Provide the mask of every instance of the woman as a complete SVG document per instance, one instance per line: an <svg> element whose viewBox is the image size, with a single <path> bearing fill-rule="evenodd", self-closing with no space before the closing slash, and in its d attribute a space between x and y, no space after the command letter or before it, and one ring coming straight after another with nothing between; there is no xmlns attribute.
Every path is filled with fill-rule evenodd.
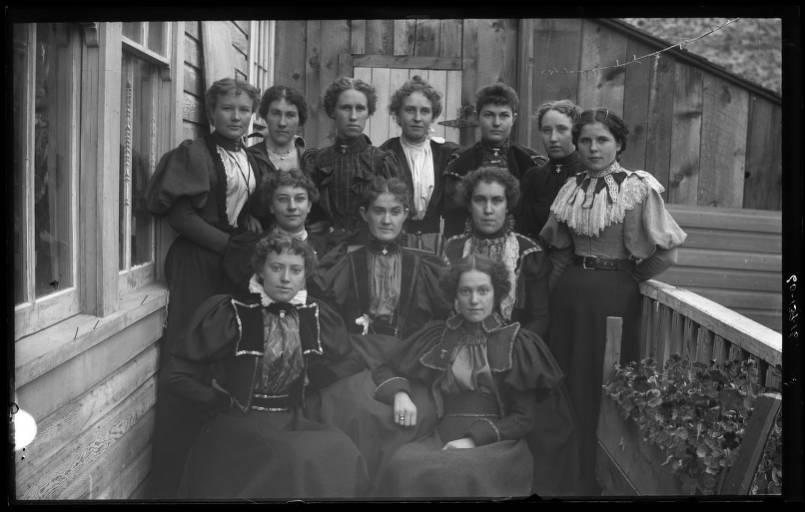
<svg viewBox="0 0 805 512"><path fill-rule="evenodd" d="M537 402L561 385L562 374L547 348L538 337L517 323L507 324L496 311L510 286L507 268L500 262L473 255L453 265L444 282L445 294L454 298L457 314L444 321L432 321L405 341L412 345L402 357L394 361L396 374L387 367L379 367L374 373L377 400L391 404L410 392L410 379L418 379L428 384L437 407L438 425L429 437L403 446L393 456L380 475L375 495L392 497L495 497L525 496L531 494L533 462L525 437L537 423Z"/></svg>
<svg viewBox="0 0 805 512"><path fill-rule="evenodd" d="M462 181L461 187L464 208L469 211L470 217L467 222L464 233L450 238L444 245L443 258L447 264L452 264L472 254L478 254L503 262L507 269L510 285L506 296L500 298L502 318L507 321L519 321L527 328L541 336L547 335L549 317L548 302L548 280L551 270L550 261L536 242L512 230L513 220L509 214L516 206L519 199L519 183L507 170L496 167L482 167L466 175Z"/></svg>
<svg viewBox="0 0 805 512"><path fill-rule="evenodd" d="M638 359L638 326L640 311L640 295L638 283L657 275L675 262L677 248L687 237L665 208L661 195L664 189L650 173L624 169L617 160L626 147L627 128L620 118L605 108L584 111L573 127L573 139L585 171L564 183L551 207L551 214L540 235L550 247L554 263L551 303L553 318L549 339L551 349L567 376L569 391L580 420L582 456L587 472L585 480L589 493L595 493L599 490L594 478L596 446L595 435L599 415L607 316L623 318L621 360L626 362Z"/></svg>
<svg viewBox="0 0 805 512"><path fill-rule="evenodd" d="M388 406L372 399L375 386L368 370L399 356L400 340L414 332L430 320L447 316L450 306L437 283L443 266L437 257L427 252L399 246L400 233L410 210L410 194L405 183L399 179L374 178L368 185L360 212L368 228L369 243L348 253L345 244L333 250L340 253L339 262L321 278L320 289L329 291L327 298L339 312L352 333L366 335L352 338L363 357L367 370L335 384L322 392L320 404L310 407L319 412L317 417L326 423L338 426L350 436L364 455L370 475L401 445L416 438L433 426L432 404L427 403L428 394L424 387L416 386L411 398L418 403L419 415L400 420Z"/></svg>
<svg viewBox="0 0 805 512"><path fill-rule="evenodd" d="M573 124L583 110L569 100L558 100L544 103L538 109L537 118L540 135L549 160L544 164L527 170L521 182L522 197L516 221L518 231L533 239L537 239L542 228L547 220L550 207L558 192L567 179L574 176L582 170L581 165L572 136Z"/></svg>
<svg viewBox="0 0 805 512"><path fill-rule="evenodd" d="M308 111L304 96L295 89L280 85L275 85L266 90L262 97L258 113L266 123L266 134L263 144L256 144L247 149L259 166L264 182L280 170L288 171L301 168L301 161L305 148L304 139L298 135L298 131L303 127L307 119ZM258 213L258 218L266 229L271 226L271 218L268 209L270 204L260 202L261 209Z"/></svg>
<svg viewBox="0 0 805 512"><path fill-rule="evenodd" d="M258 90L251 85L236 79L228 78L214 82L206 93L205 101L208 118L214 129L209 135L192 141L188 140L163 156L148 186L146 200L149 211L156 216L167 218L168 223L179 235L172 244L165 258L165 274L169 292L167 319L162 350L163 372L171 353L180 344L191 315L204 299L214 294L231 292L246 287L249 275L240 271L248 260L248 251L257 235L246 231L260 232L260 224L249 211L251 200L261 178L259 169L243 147L242 140L258 100ZM154 491L156 497L171 497L175 491L184 458L200 421L197 415L187 404L168 393L160 391L154 445Z"/></svg>
<svg viewBox="0 0 805 512"><path fill-rule="evenodd" d="M402 132L400 137L391 138L381 145L381 149L392 151L399 163L401 172L413 196L413 207L404 227L406 235L405 240L406 245L436 253L440 246L441 222L440 215L442 191L442 175L451 155L459 149L458 145L443 138L430 135L431 130L430 125L442 112L441 94L429 83L417 75L406 82L394 93L390 101L389 110L394 117Z"/></svg>
<svg viewBox="0 0 805 512"><path fill-rule="evenodd" d="M373 176L391 177L400 175L394 155L373 146L363 133L367 119L375 112L377 97L374 87L359 79L341 77L332 83L325 92L323 100L325 112L334 121L335 143L331 146L318 150L309 150L303 156L302 169L310 176L321 193L320 210L312 215L314 221L326 221L330 227L327 235L331 247L345 240L361 243L365 242L365 231L360 233L363 222L359 213L360 201L367 185Z"/></svg>
<svg viewBox="0 0 805 512"><path fill-rule="evenodd" d="M443 176L444 182L444 198L442 214L444 218L444 238L460 234L463 229L469 213L463 208L460 186L461 181L470 171L483 167L499 167L507 170L519 181L527 170L545 162L545 158L530 148L511 142L510 135L518 115L519 98L515 90L506 84L499 82L482 88L477 92L475 110L482 140L474 145L454 153Z"/></svg>
<svg viewBox="0 0 805 512"><path fill-rule="evenodd" d="M356 361L349 345L349 336L338 316L326 305L307 297L304 288L305 274L315 267L315 256L305 242L281 235L268 234L257 243L252 263L255 273L249 283L250 296L215 295L203 303L190 322L185 340L179 348L171 373L170 384L174 392L204 409L210 417L190 452L181 484L181 496L190 498L323 498L359 496L366 491L367 479L364 462L355 446L342 432L307 419L301 409L305 393L324 386L354 371Z"/></svg>

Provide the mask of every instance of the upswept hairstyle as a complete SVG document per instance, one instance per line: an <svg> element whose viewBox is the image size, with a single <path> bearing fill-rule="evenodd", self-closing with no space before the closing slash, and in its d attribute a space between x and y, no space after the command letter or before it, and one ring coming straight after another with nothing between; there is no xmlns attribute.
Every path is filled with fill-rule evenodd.
<svg viewBox="0 0 805 512"><path fill-rule="evenodd" d="M520 191L519 182L506 168L494 167L491 166L487 167L481 167L468 173L462 180L461 184L462 198L466 208L470 209L473 194L478 184L483 181L488 182L496 182L502 185L505 189L507 204L507 209L512 213L518 203L520 196Z"/></svg>
<svg viewBox="0 0 805 512"><path fill-rule="evenodd" d="M508 272L503 262L476 254L472 254L449 267L447 271L443 273L440 282L441 287L447 298L454 301L457 297L458 284L462 275L468 271L475 270L482 272L490 276L494 292L494 306L496 311L498 311L502 299L507 296L511 288L511 284L508 278Z"/></svg>
<svg viewBox="0 0 805 512"><path fill-rule="evenodd" d="M338 99L342 92L352 89L356 90L364 94L367 99L367 105L370 116L374 114L376 107L377 99L376 90L371 84L367 83L360 79L342 76L337 79L329 85L324 94L323 101L325 111L330 118L334 118L335 109Z"/></svg>
<svg viewBox="0 0 805 512"><path fill-rule="evenodd" d="M268 255L271 252L278 254L286 253L303 256L305 267L305 273L306 277L313 275L318 264L317 258L313 248L304 241L289 236L281 233L269 232L261 237L256 244L251 260L252 269L254 273L258 273L264 265Z"/></svg>
<svg viewBox="0 0 805 512"><path fill-rule="evenodd" d="M374 176L362 194L361 206L368 209L371 205L381 194L388 193L394 195L395 198L403 204L404 208L410 209L411 205L411 193L405 181L395 177L387 178L380 176Z"/></svg>
<svg viewBox="0 0 805 512"><path fill-rule="evenodd" d="M502 82L497 83L483 87L476 94L476 114L480 114L482 108L488 104L509 106L514 114L518 111L519 103L519 97L516 91L511 87Z"/></svg>
<svg viewBox="0 0 805 512"><path fill-rule="evenodd" d="M284 99L296 107L298 112L300 126L304 126L308 116L308 108L304 96L294 88L282 85L274 85L268 89L263 93L258 112L263 119L266 119L270 105L272 102Z"/></svg>
<svg viewBox="0 0 805 512"><path fill-rule="evenodd" d="M420 92L430 101L433 115L433 119L438 118L442 111L441 94L433 86L418 75L414 75L411 79L407 81L392 95L389 106L389 113L399 115L404 100L409 96L415 92Z"/></svg>
<svg viewBox="0 0 805 512"><path fill-rule="evenodd" d="M578 139L582 128L586 125L598 122L605 126L617 142L621 143L621 147L616 156L618 159L627 146L627 138L629 131L626 125L622 119L607 108L603 107L583 111L578 119L574 124L572 128L573 145L578 145Z"/></svg>
<svg viewBox="0 0 805 512"><path fill-rule="evenodd" d="M583 109L571 101L566 99L562 99L560 100L549 101L542 104L538 107L537 113L538 127L541 127L541 122L544 116L548 111L553 110L565 115L571 120L571 126L579 119Z"/></svg>
<svg viewBox="0 0 805 512"><path fill-rule="evenodd" d="M259 98L259 90L254 86L237 78L228 77L216 81L208 88L205 94L205 106L208 120L212 120L212 114L216 107L219 97L234 91L237 95L244 93L248 95L252 102L252 106L251 110L253 113L257 109Z"/></svg>
<svg viewBox="0 0 805 512"><path fill-rule="evenodd" d="M320 196L317 188L310 177L299 169L291 169L286 171L282 170L270 174L268 178L262 186L261 194L260 198L263 204L270 204L274 193L277 189L283 186L287 186L306 189L310 202L317 202Z"/></svg>

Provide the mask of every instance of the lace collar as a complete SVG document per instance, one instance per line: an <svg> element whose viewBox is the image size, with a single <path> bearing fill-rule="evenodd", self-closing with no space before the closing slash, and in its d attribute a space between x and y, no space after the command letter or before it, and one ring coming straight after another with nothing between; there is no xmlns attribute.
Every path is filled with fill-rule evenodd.
<svg viewBox="0 0 805 512"><path fill-rule="evenodd" d="M261 304L265 307L277 302L266 294L257 274L254 274L249 281L249 291L260 295ZM302 288L289 302L293 305L299 306L307 304L307 291Z"/></svg>

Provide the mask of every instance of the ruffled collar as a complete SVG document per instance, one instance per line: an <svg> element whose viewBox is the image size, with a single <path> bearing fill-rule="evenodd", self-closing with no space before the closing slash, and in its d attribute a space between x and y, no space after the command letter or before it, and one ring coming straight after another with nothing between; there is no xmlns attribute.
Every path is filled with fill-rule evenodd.
<svg viewBox="0 0 805 512"><path fill-rule="evenodd" d="M235 140L227 138L221 135L217 132L213 131L210 135L211 138L215 144L229 151L237 152L243 149L242 139L237 139Z"/></svg>
<svg viewBox="0 0 805 512"><path fill-rule="evenodd" d="M615 159L609 166L602 170L598 171L593 171L586 169L584 171L589 178L602 178L613 173L618 172L625 171L625 169L620 166L619 162Z"/></svg>
<svg viewBox="0 0 805 512"><path fill-rule="evenodd" d="M468 334L477 333L477 334L484 333L488 334L506 325L499 313L494 312L480 322L469 322L461 315L456 313L446 320L446 327L450 330L460 330Z"/></svg>
<svg viewBox="0 0 805 512"><path fill-rule="evenodd" d="M303 228L303 229L298 232L294 233L289 232L283 229L276 225L271 232L284 235L302 241L306 241L308 238L308 234L307 230Z"/></svg>
<svg viewBox="0 0 805 512"><path fill-rule="evenodd" d="M273 303L277 302L266 294L257 274L253 274L249 282L249 291L256 294L259 294L262 306L267 307ZM289 302L289 303L296 306L305 305L307 302L307 291L302 288Z"/></svg>
<svg viewBox="0 0 805 512"><path fill-rule="evenodd" d="M359 153L369 146L369 141L365 134L361 134L360 136L349 139L340 138L336 138L334 145L335 150L341 154L352 153Z"/></svg>

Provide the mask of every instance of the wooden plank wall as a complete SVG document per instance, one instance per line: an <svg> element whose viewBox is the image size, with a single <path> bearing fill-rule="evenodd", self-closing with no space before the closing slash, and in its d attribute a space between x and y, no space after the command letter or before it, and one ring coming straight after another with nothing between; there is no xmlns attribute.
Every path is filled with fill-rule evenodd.
<svg viewBox="0 0 805 512"><path fill-rule="evenodd" d="M149 472L159 351L156 342L161 337L166 292L158 285L151 285L122 304L119 312L103 319L103 324L122 322L125 326L94 345L65 360L48 371L17 371L16 401L37 420L37 436L25 450L14 453L15 491L17 499L123 499L131 497L137 488L141 487ZM28 364L22 368L36 368Z"/></svg>
<svg viewBox="0 0 805 512"><path fill-rule="evenodd" d="M613 66L656 51L664 47L632 30L607 22L591 19L520 19L521 34L519 49L519 88L523 104L521 118L529 114L529 121L519 124L520 140L543 152L538 136L535 113L539 105L548 100L568 98L587 108L605 106L622 116L630 131L622 161L626 167L650 171L666 188L665 199L676 204L780 211L781 207L781 102L779 97L747 85L712 66L683 59L668 52L627 66L601 71L576 72L604 66Z"/></svg>
<svg viewBox="0 0 805 512"><path fill-rule="evenodd" d="M660 281L688 289L779 332L782 326L781 316L782 312L782 222L780 212L757 210L725 208L708 208L683 205L669 205L669 209L675 219L689 236L679 251L677 264L654 278Z"/></svg>
<svg viewBox="0 0 805 512"><path fill-rule="evenodd" d="M210 84L206 83L204 72L204 60L200 21L187 21L185 25L184 52L185 57L184 68L184 75L183 116L183 139L195 139L209 132L204 106L204 94L206 89ZM238 78L245 80L248 74L249 32L250 21L231 21L226 23L232 39L232 49L231 54L234 66L233 71Z"/></svg>
<svg viewBox="0 0 805 512"><path fill-rule="evenodd" d="M441 59L460 59L462 71L461 101L448 106L440 120L456 120L459 114L474 104L474 93L481 87L499 79L516 86L518 22L512 19L408 19L402 20L374 19L370 20L281 20L276 22L276 59L274 83L285 84L304 92L310 111L310 116L303 134L311 146L324 146L332 142L332 123L323 110L321 98L327 86L340 75L353 76L353 59L369 56L398 57L429 57ZM472 127L461 130L460 142L466 145L473 143L477 138L476 130ZM378 146L383 140L372 141Z"/></svg>

